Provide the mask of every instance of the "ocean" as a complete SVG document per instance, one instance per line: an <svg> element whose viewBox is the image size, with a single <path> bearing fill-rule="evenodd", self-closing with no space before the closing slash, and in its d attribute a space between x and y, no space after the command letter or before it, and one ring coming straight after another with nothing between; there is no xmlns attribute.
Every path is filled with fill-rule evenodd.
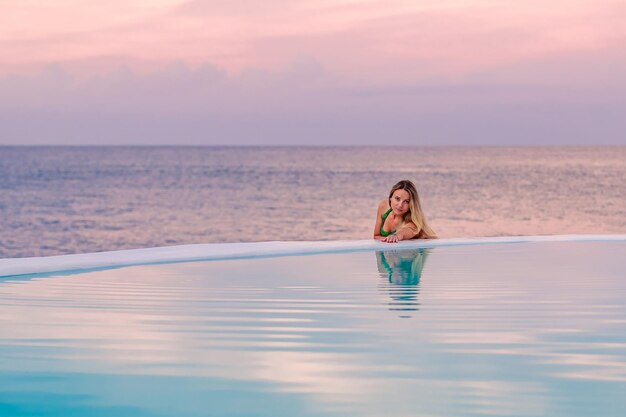
<svg viewBox="0 0 626 417"><path fill-rule="evenodd" d="M427 218L440 237L474 237L481 236L626 233L626 146L602 147L0 147L0 258L42 256L197 243L267 241L370 239L372 234L377 205L397 180L410 179L416 183Z"/></svg>

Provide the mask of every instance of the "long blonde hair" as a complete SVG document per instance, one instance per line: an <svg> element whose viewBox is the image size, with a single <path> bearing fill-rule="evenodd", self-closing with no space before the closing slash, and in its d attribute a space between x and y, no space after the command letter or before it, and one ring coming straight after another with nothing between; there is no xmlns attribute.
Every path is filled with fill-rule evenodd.
<svg viewBox="0 0 626 417"><path fill-rule="evenodd" d="M409 193L410 197L409 204L409 210L405 215L403 221L412 221L417 227L418 230L417 239L436 239L437 237L436 233L431 229L422 210L418 193L414 184L408 180L402 180L393 186L389 194L389 203L391 207L391 199L395 191L399 190L403 190Z"/></svg>

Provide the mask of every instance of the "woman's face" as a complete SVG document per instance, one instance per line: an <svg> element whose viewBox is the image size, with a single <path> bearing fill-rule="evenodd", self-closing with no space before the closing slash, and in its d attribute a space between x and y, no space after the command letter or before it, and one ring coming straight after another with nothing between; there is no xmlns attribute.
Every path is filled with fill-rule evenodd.
<svg viewBox="0 0 626 417"><path fill-rule="evenodd" d="M406 214L409 210L410 194L405 190L400 189L395 191L392 195L390 204L393 211L395 215L402 215Z"/></svg>

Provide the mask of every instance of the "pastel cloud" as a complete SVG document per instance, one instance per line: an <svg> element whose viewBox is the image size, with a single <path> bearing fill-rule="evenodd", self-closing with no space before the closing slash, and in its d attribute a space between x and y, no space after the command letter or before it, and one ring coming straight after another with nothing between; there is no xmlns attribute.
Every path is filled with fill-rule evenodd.
<svg viewBox="0 0 626 417"><path fill-rule="evenodd" d="M241 143L260 143L258 131L282 144L294 137L328 137L329 143L342 143L342 138L357 136L372 144L382 135L396 135L399 143L414 143L416 131L424 132L430 143L456 143L461 136L481 138L487 143L496 143L505 133L519 142L530 136L570 136L573 143L584 143L591 132L602 133L605 143L622 143L619 131L625 125L618 116L625 109L626 29L621 23L626 15L626 6L614 0L537 2L444 0L434 3L407 1L312 0L224 1L136 0L84 6L79 0L59 0L43 4L27 0L0 4L0 121L5 121L6 143L54 131L57 138L80 139L88 127L101 129L103 135L126 138L150 135L159 144L181 129L189 133L189 143L206 143L207 130L217 137L239 138ZM27 121L39 120L40 131ZM443 126L453 119L458 127ZM564 118L571 126L562 126Z"/></svg>
<svg viewBox="0 0 626 417"><path fill-rule="evenodd" d="M2 68L21 68L49 62L81 60L103 56L114 56L158 62L181 60L193 66L206 61L235 72L249 66L277 70L300 55L312 55L330 69L346 76L353 76L364 66L372 67L373 78L414 77L426 73L460 76L466 72L547 54L592 48L603 48L626 35L626 31L620 23L626 12L626 8L618 2L567 1L555 0L549 3L533 1L527 2L477 0L472 2L447 0L434 3L407 1L342 1L306 0L297 2L282 0L153 1L139 0L86 5L78 0L61 0L45 3L28 0L0 5L0 36L3 53L1 59Z"/></svg>

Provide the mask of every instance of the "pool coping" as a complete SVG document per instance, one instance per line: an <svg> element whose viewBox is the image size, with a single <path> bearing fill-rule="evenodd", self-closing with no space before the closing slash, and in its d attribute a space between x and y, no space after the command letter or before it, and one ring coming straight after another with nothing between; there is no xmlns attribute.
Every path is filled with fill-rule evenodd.
<svg viewBox="0 0 626 417"><path fill-rule="evenodd" d="M410 249L487 244L542 242L563 242L626 241L626 235L617 234L587 235L570 235L508 236L472 238L455 238L431 240L415 240L400 242L396 244L383 243L372 239L345 241L281 241L230 243L210 243L159 247L41 257L17 258L8 258L0 259L0 279L11 276L68 272L74 273L87 270L117 268L131 266L183 262L271 257L345 252L366 251L372 250L377 251L393 248Z"/></svg>

